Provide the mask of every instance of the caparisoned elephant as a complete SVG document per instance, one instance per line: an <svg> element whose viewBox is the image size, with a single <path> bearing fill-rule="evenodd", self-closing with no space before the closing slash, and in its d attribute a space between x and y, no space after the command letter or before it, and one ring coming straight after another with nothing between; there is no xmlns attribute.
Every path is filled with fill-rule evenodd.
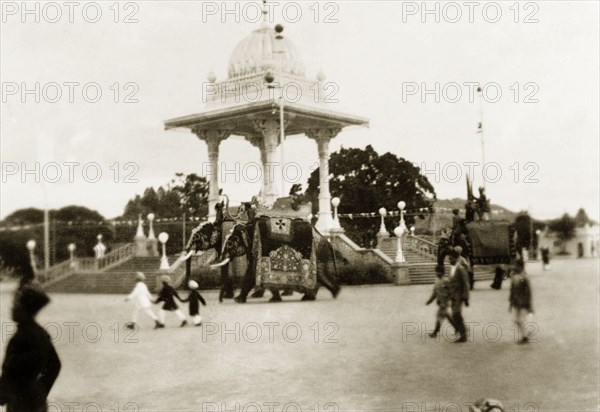
<svg viewBox="0 0 600 412"><path fill-rule="evenodd" d="M221 267L221 288L219 300L233 297L234 277L242 277L241 291L235 302L245 303L250 290L255 287L270 290L273 295L272 301L281 301L279 290L297 291L305 294L302 300L315 300L319 285L324 285L336 298L340 288L335 283L328 270L331 262L335 269L335 257L332 245L313 228L306 220L295 218L260 216L256 218L256 211L249 203L243 204L238 212L237 218L244 212L244 220L233 217L228 213L227 206L221 203L217 205L217 218L214 223L204 222L194 229L186 247L187 256L186 269L186 285L191 273L191 262L189 258L194 252L214 249L217 262L212 267Z"/></svg>
<svg viewBox="0 0 600 412"><path fill-rule="evenodd" d="M273 294L271 301L281 301L279 290L294 290L305 294L302 300L315 300L319 285L325 286L336 298L340 289L327 271L329 261L335 264L333 246L323 237L305 220L264 216L260 216L245 224L236 225L223 246L220 264L227 264L231 258L239 256L245 249L248 266L242 281L241 291L235 300L240 303L245 303L249 292L256 286L271 290Z"/></svg>

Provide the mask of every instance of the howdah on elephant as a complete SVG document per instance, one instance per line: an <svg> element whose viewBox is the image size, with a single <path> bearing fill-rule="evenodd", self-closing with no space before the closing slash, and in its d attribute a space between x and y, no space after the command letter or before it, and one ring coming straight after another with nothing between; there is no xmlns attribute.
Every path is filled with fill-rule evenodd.
<svg viewBox="0 0 600 412"><path fill-rule="evenodd" d="M250 204L244 204L247 221L227 220L226 213L219 215L214 223L204 222L194 230L187 247L189 256L195 251L215 250L214 259L218 261L213 267L221 266L222 282L220 299L231 297L233 292L233 277L242 275L241 291L235 301L244 304L250 291L255 287L272 290L273 295L272 302L281 300L279 290L297 291L305 294L302 300L315 300L319 285L325 286L335 298L339 291L328 271L331 262L335 266L335 257L332 245L313 228L308 221L295 216L299 214L290 211L278 212L277 208L267 211L254 209ZM187 271L188 278L190 265L188 258Z"/></svg>

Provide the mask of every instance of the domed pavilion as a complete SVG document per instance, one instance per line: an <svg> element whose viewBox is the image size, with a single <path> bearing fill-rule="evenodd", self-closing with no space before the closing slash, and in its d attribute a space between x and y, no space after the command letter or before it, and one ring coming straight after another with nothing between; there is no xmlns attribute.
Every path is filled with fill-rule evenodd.
<svg viewBox="0 0 600 412"><path fill-rule="evenodd" d="M260 197L265 204L273 204L277 198L286 194L280 193L282 170L276 151L287 136L304 135L317 142L320 172L319 214L316 228L325 235L332 226L330 195L328 180L329 142L348 126L368 126L368 119L345 113L329 110L326 105L324 76L320 73L314 79L305 75L305 68L293 43L282 34L283 26L269 27L265 10L262 25L236 45L230 58L226 80L218 81L214 74L210 73L205 88L206 111L165 121L165 130L183 128L188 129L207 144L210 170L209 219L214 218L214 206L219 200L219 147L221 142L233 135L243 137L260 151L263 175Z"/></svg>

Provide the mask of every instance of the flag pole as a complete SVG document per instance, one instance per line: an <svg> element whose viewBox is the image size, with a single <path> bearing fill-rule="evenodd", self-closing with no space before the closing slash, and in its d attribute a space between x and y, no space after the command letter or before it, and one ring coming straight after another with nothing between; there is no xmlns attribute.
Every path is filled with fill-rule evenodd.
<svg viewBox="0 0 600 412"><path fill-rule="evenodd" d="M486 180L484 174L483 176L483 172L485 165L485 154L484 137L483 114L483 99L482 88L479 86L477 90L479 96L480 106L480 119L478 131L480 134L481 148L482 170L482 178L483 182L482 185L485 190L486 187Z"/></svg>

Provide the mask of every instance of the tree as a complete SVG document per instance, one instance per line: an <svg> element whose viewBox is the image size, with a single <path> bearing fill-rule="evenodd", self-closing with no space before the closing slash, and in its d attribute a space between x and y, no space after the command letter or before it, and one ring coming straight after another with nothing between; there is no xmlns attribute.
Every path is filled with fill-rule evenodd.
<svg viewBox="0 0 600 412"><path fill-rule="evenodd" d="M141 198L140 206L143 211L144 215L148 213L157 213L159 206L159 199L157 194L153 187L150 187L145 190L143 195Z"/></svg>
<svg viewBox="0 0 600 412"><path fill-rule="evenodd" d="M576 221L567 214L565 213L561 218L553 220L549 223L548 228L557 234L558 239L562 241L563 248L563 252L567 241L575 237L576 231Z"/></svg>
<svg viewBox="0 0 600 412"><path fill-rule="evenodd" d="M166 188L162 186L155 190L153 187L146 188L142 196L138 195L128 201L123 214L122 218L127 219L137 219L139 214L145 216L149 213L154 213L160 218L177 218L181 217L184 211L188 216L201 217L206 217L208 214L208 201L209 185L205 178L194 174L186 175L177 172L176 176Z"/></svg>
<svg viewBox="0 0 600 412"><path fill-rule="evenodd" d="M518 244L515 246L519 249L524 248L529 248L532 244L532 240L533 224L532 219L527 212L523 212L515 218L515 230L517 234Z"/></svg>
<svg viewBox="0 0 600 412"><path fill-rule="evenodd" d="M82 206L71 205L62 208L52 213L52 218L59 221L68 222L100 222L104 221L104 217L94 210L92 210Z"/></svg>
<svg viewBox="0 0 600 412"><path fill-rule="evenodd" d="M398 210L397 203L402 200L406 203L406 210L425 209L431 210L436 197L434 188L428 180L414 164L389 152L380 156L370 145L363 149L353 148L347 149L343 148L331 155L329 162L329 183L332 196L340 197L341 202L339 208L339 213L373 213L383 207L390 211ZM346 231L352 230L362 234L356 241L365 246L375 237L379 227L379 219L354 219L346 222ZM313 202L313 212L316 213L318 206L319 180L319 171L315 170L309 178L306 196ZM396 226L399 219L387 218L388 231ZM407 226L414 222L415 215L407 215L406 220Z"/></svg>
<svg viewBox="0 0 600 412"><path fill-rule="evenodd" d="M176 175L177 179L172 180L174 191L178 192L182 200L184 211L191 216L204 217L208 215L208 204L209 184L205 177L199 176L193 173L185 176L181 173L177 173Z"/></svg>
<svg viewBox="0 0 600 412"><path fill-rule="evenodd" d="M44 219L44 211L40 209L34 208L27 208L23 209L20 209L12 213L5 218L3 222L7 224L14 225L19 225L34 224L43 223Z"/></svg>
<svg viewBox="0 0 600 412"><path fill-rule="evenodd" d="M583 227L590 223L590 220L586 212L583 208L580 208L577 213L574 219L576 224L576 227Z"/></svg>

